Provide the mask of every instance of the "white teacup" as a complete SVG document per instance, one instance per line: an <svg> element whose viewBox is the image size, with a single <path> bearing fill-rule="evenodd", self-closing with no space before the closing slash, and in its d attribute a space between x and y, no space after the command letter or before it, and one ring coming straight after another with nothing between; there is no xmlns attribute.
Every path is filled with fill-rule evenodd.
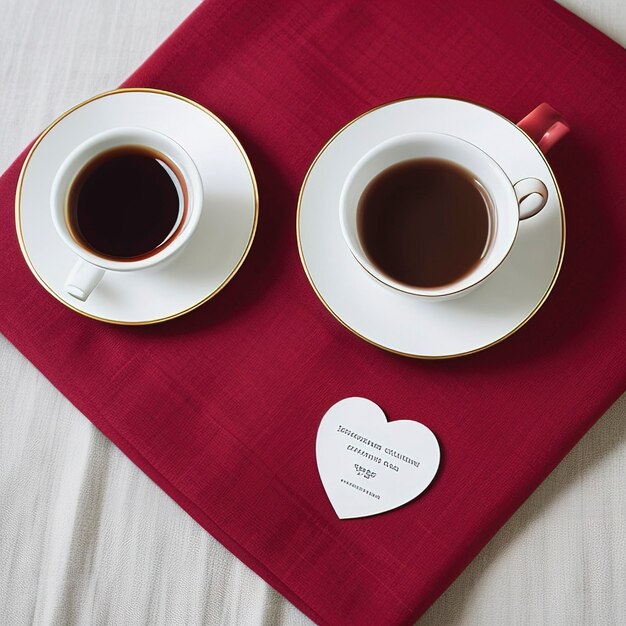
<svg viewBox="0 0 626 626"><path fill-rule="evenodd" d="M465 294L485 280L504 260L512 248L518 231L519 221L533 216L544 207L548 196L546 185L536 178L524 178L512 184L503 170L490 156L474 145L455 136L432 132L418 132L395 137L378 145L363 156L352 169L345 181L340 200L340 221L343 234L349 248L356 259L372 276L390 287L428 300L449 299ZM360 198L369 183L379 174L388 168L401 162L420 158L439 159L452 162L469 172L478 184L485 197L485 203L490 213L490 233L486 251L474 268L454 282L437 287L416 287L397 280L383 272L368 258L361 243L357 226L357 209Z"/></svg>
<svg viewBox="0 0 626 626"><path fill-rule="evenodd" d="M82 301L86 300L99 283L106 271L119 271L124 272L139 271L163 262L171 257L187 243L199 221L202 209L203 190L201 177L192 159L179 144L162 133L140 127L122 127L106 131L92 137L79 145L67 156L56 173L52 186L50 200L53 223L61 239L79 258L67 276L65 288L70 295ZM171 175L179 196L179 216L169 235L153 254L147 254L137 259L118 260L106 257L76 239L68 222L69 212L68 202L73 183L83 168L101 153L113 149L127 146L138 146L162 155L164 159L174 165L182 180L172 171Z"/></svg>

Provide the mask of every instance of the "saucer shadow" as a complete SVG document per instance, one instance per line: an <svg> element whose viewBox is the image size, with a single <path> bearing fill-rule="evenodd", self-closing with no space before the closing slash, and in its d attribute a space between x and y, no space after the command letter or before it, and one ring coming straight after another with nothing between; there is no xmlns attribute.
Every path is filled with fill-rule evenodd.
<svg viewBox="0 0 626 626"><path fill-rule="evenodd" d="M259 200L259 215L256 233L247 257L231 281L218 293L196 309L182 316L166 322L152 325L123 327L123 332L149 337L175 336L197 332L232 319L253 306L268 293L286 265L285 256L291 252L291 246L284 245L286 238L293 236L293 217L291 213L296 204L296 199L285 178L272 160L265 155L262 148L243 136L242 143L250 160L257 181Z"/></svg>

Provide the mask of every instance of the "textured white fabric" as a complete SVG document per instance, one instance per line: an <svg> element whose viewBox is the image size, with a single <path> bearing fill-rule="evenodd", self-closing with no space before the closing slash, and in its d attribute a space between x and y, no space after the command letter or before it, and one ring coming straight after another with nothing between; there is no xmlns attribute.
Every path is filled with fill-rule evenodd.
<svg viewBox="0 0 626 626"><path fill-rule="evenodd" d="M168 625L172 624L301 625L310 622L206 533L110 443L4 339L0 340L0 626L29 624ZM615 405L423 618L421 625L617 625L626 623L626 395ZM74 103L116 85L157 45L196 4L195 0L55 0L0 0L0 170L49 121ZM567 3L621 42L626 41L626 5L620 0L571 0Z"/></svg>
<svg viewBox="0 0 626 626"><path fill-rule="evenodd" d="M0 624L151 624L307 624L306 618L215 541L104 437L22 357L2 338L0 344L4 357L0 364L0 378L4 390L0 404L0 495ZM27 389L29 393L14 393L15 388Z"/></svg>

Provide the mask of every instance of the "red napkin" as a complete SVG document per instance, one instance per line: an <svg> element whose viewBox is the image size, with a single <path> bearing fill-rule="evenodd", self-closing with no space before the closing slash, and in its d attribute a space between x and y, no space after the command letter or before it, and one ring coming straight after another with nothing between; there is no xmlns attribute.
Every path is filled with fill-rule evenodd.
<svg viewBox="0 0 626 626"><path fill-rule="evenodd" d="M298 0L255 1L206 1L126 83L180 92L212 109L234 129L251 157L260 186L260 226L250 256L236 277L220 295L187 316L153 327L115 327L78 316L48 295L31 275L19 251L13 223L13 198L22 156L1 180L2 251L0 319L1 330L76 406L209 532L314 620L326 624L408 624L418 618L626 387L626 286L626 189L623 183L626 149L621 122L626 93L624 50L552 2L450 1L403 0L317 4ZM381 351L357 338L336 322L314 295L299 261L294 233L297 193L309 164L328 137L350 119L385 101L417 94L441 94L475 100L518 120L544 99L562 112L574 130L549 154L567 206L568 240L564 267L553 294L530 323L500 345L473 356L442 362L412 360ZM425 493L407 506L376 517L339 521L324 493L315 464L315 436L320 419L332 403L351 395L367 396L383 407L390 419L415 417L433 429L442 445L443 461L437 479Z"/></svg>

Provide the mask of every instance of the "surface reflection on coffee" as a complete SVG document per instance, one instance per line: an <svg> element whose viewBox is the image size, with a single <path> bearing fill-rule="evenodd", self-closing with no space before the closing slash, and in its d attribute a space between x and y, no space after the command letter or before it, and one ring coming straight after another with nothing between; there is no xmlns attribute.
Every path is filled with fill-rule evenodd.
<svg viewBox="0 0 626 626"><path fill-rule="evenodd" d="M449 161L438 159L414 159L398 163L381 172L368 184L359 201L357 212L358 235L365 254L378 269L397 281L413 287L439 287L455 282L473 270L487 250L490 236L490 208L486 194L470 172Z"/></svg>
<svg viewBox="0 0 626 626"><path fill-rule="evenodd" d="M183 179L175 165L158 152L142 146L124 146L105 151L90 161L78 174L72 184L68 194L67 215L68 223L73 236L82 245L96 254L111 259L133 261L156 254L175 237L182 223L187 202L187 193Z"/></svg>

